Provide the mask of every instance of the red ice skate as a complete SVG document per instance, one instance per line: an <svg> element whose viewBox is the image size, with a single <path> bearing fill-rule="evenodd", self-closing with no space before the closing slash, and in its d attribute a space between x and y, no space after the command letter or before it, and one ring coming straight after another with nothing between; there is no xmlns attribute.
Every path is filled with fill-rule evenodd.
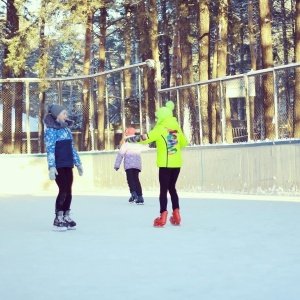
<svg viewBox="0 0 300 300"><path fill-rule="evenodd" d="M160 217L156 218L154 221L154 227L163 227L166 223L168 213L167 211L163 211L165 212L161 213Z"/></svg>
<svg viewBox="0 0 300 300"><path fill-rule="evenodd" d="M170 217L170 221L172 225L177 226L179 226L181 221L180 212L178 208L174 210L172 216Z"/></svg>

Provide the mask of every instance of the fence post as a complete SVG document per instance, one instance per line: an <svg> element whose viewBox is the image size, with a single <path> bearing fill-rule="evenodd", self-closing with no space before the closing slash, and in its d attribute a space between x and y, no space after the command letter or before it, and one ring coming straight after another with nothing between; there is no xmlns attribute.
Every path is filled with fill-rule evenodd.
<svg viewBox="0 0 300 300"><path fill-rule="evenodd" d="M201 86L199 85L197 85L197 98L198 106L199 122L199 131L200 145L203 145L203 130L202 123L201 106L201 97L200 90Z"/></svg>
<svg viewBox="0 0 300 300"><path fill-rule="evenodd" d="M26 135L27 149L27 153L30 154L31 152L31 147L30 130L30 105L29 88L29 81L25 81L25 100L26 118L27 123L26 126Z"/></svg>
<svg viewBox="0 0 300 300"><path fill-rule="evenodd" d="M273 71L273 81L274 101L274 119L275 135L275 139L277 139L279 138L278 131L279 133L278 126L278 101L276 85L276 74L274 68Z"/></svg>
<svg viewBox="0 0 300 300"><path fill-rule="evenodd" d="M250 107L249 90L249 84L248 75L244 75L244 79L245 93L246 115L247 133L247 141L249 141L251 136L252 129L250 128L251 124Z"/></svg>
<svg viewBox="0 0 300 300"><path fill-rule="evenodd" d="M141 77L141 72L142 72L140 67L138 67L138 88L139 104L139 113L140 129L140 134L143 134L143 128L142 111L142 95L141 88L142 90ZM159 97L159 94L158 95Z"/></svg>
<svg viewBox="0 0 300 300"><path fill-rule="evenodd" d="M107 127L107 133L108 145L108 149L110 149L110 126L109 109L109 103L108 92L107 79L107 75L105 78L105 93L106 105ZM104 133L104 140L105 138L105 131ZM98 127L98 133L100 129ZM97 150L99 150L98 148ZM98 96L99 98L99 95ZM98 111L98 108L97 109Z"/></svg>
<svg viewBox="0 0 300 300"><path fill-rule="evenodd" d="M223 90L223 84L222 80L219 80L220 99L221 113L221 123L222 133L221 131L222 138L222 142L225 143L226 141L226 117L225 104Z"/></svg>

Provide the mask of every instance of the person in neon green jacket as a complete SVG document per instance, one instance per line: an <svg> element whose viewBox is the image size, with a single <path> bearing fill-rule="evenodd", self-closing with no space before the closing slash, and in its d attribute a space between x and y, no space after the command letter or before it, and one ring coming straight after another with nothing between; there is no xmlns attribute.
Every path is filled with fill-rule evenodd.
<svg viewBox="0 0 300 300"><path fill-rule="evenodd" d="M157 155L157 165L159 169L160 197L159 195L160 207L160 216L154 220L154 227L163 227L166 223L168 213L167 208L167 201L168 203L167 195L169 191L171 199L173 212L170 221L172 225L180 225L181 220L180 213L179 198L176 189L176 184L182 164L182 156L181 149L188 145L187 140L183 133L177 120L173 115L174 105L173 101L168 101L165 105L156 111L157 122L155 126L152 130L145 134L133 136L126 139L127 142L138 142L144 144L154 142L156 143Z"/></svg>

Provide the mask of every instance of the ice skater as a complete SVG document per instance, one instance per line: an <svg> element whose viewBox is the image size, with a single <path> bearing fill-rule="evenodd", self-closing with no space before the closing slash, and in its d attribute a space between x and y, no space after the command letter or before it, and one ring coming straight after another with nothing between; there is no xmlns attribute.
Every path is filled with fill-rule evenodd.
<svg viewBox="0 0 300 300"><path fill-rule="evenodd" d="M131 195L129 199L129 203L144 204L144 200L142 190L142 188L139 177L139 173L141 172L142 168L141 152L149 149L148 145L134 144L126 142L125 143L123 138L121 142L121 146L117 155L114 166L114 170L118 171L124 157L124 167L126 174L127 181L129 189ZM135 137L135 128L129 126L125 131L125 138L131 137Z"/></svg>
<svg viewBox="0 0 300 300"><path fill-rule="evenodd" d="M172 101L168 101L165 106L160 108L155 114L157 122L154 128L146 134L132 136L127 138L126 141L130 143L143 143L141 144L156 142L157 160L157 165L159 168L159 173L160 193L159 197L160 207L160 216L154 220L154 227L163 227L166 223L168 214L167 207L168 198L167 197L168 191L171 197L171 199L173 212L170 221L172 225L180 225L181 221L179 199L176 189L176 184L182 164L182 156L181 149L187 145L187 140L183 133L177 120L173 115L174 104Z"/></svg>
<svg viewBox="0 0 300 300"><path fill-rule="evenodd" d="M55 180L59 190L58 193L55 204L55 218L53 224L53 229L56 231L65 231L68 229L76 229L76 222L70 218L70 210L72 199L73 169L74 165L77 167L79 175L82 176L83 172L82 164L79 156L74 146L73 137L70 128L73 124L73 121L68 119L67 109L63 106L54 104L48 107L48 113L44 119L44 123L46 126L44 136L46 147L49 176L50 180Z"/></svg>

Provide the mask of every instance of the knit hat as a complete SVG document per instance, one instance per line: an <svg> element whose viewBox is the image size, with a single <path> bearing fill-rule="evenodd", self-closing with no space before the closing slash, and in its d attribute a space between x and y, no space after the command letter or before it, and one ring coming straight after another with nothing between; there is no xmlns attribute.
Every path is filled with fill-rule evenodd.
<svg viewBox="0 0 300 300"><path fill-rule="evenodd" d="M131 127L128 127L125 131L125 135L128 136L136 135L135 134L135 128Z"/></svg>
<svg viewBox="0 0 300 300"><path fill-rule="evenodd" d="M160 108L155 112L155 116L156 116L158 120L157 123L159 123L163 120L168 117L173 117L173 113L174 107L175 106L173 101L168 101L164 106Z"/></svg>
<svg viewBox="0 0 300 300"><path fill-rule="evenodd" d="M60 105L52 104L53 105L49 105L48 108L48 113L50 113L54 118L58 118L57 117L63 110L67 110L66 109L65 107Z"/></svg>

